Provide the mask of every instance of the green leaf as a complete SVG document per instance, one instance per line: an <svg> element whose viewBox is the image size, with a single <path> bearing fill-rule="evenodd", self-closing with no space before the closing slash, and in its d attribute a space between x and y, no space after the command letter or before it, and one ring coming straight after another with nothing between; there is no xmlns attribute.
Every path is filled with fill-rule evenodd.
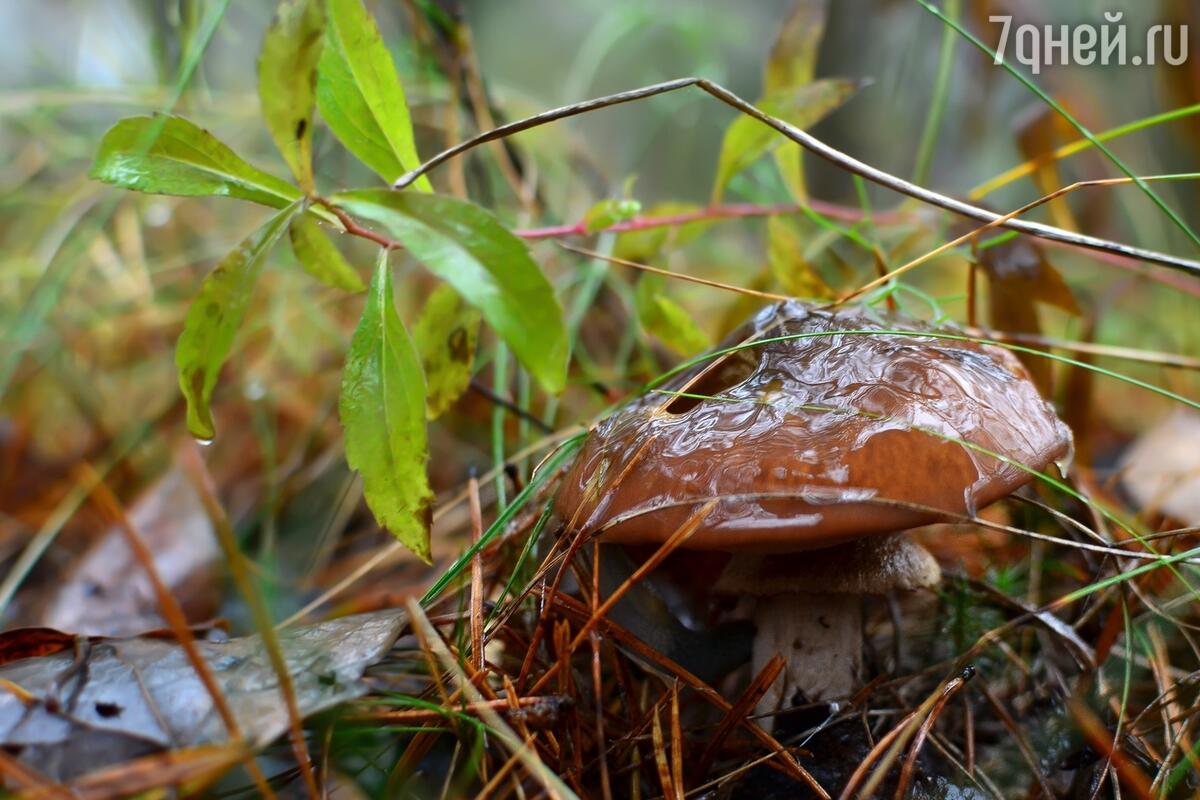
<svg viewBox="0 0 1200 800"><path fill-rule="evenodd" d="M430 563L430 503L433 496L424 467L428 458L425 419L425 384L417 351L394 306L387 251L381 251L362 316L353 336L343 372L339 411L345 434L345 448L348 465L362 475L366 501L379 523L426 563Z"/></svg>
<svg viewBox="0 0 1200 800"><path fill-rule="evenodd" d="M281 236L301 207L301 202L296 202L271 218L265 225L244 240L211 271L189 309L182 332L176 344L175 358L179 384L187 402L187 422L189 430L197 439L208 441L215 437L215 428L211 414L210 401L219 373L231 350L234 338L244 316L265 256Z"/></svg>
<svg viewBox="0 0 1200 800"><path fill-rule="evenodd" d="M429 297L414 328L413 337L420 354L427 385L426 409L428 418L433 419L441 415L468 387L471 377L480 320L480 314L474 307L466 303L451 285L443 283L438 286Z"/></svg>
<svg viewBox="0 0 1200 800"><path fill-rule="evenodd" d="M327 40L320 59L317 95L320 111L327 124L341 143L369 167L390 183L404 173L420 164L404 91L391 57L374 22L359 0L327 0L328 19ZM427 178L423 176L414 185L426 191L432 190Z"/></svg>
<svg viewBox="0 0 1200 800"><path fill-rule="evenodd" d="M823 240L818 236L810 236L806 242L795 222L783 217L771 217L768 221L768 258L772 271L786 293L794 297L823 300L833 299L834 293L815 269L812 259ZM818 230L809 233L820 234Z"/></svg>
<svg viewBox="0 0 1200 800"><path fill-rule="evenodd" d="M657 337L666 345L681 356L691 356L709 349L709 340L696 323L682 307L664 295L665 278L648 272L638 280L635 292L635 304L639 320L644 329Z"/></svg>
<svg viewBox="0 0 1200 800"><path fill-rule="evenodd" d="M641 210L641 204L636 200L610 198L597 203L583 216L584 229L589 233L593 233L621 222L634 218Z"/></svg>
<svg viewBox="0 0 1200 800"><path fill-rule="evenodd" d="M857 82L841 79L830 79L813 82L763 99L757 106L766 113L784 120L799 128L806 128L814 124L845 102L857 88ZM722 144L713 192L713 202L718 201L728 181L771 149L786 143L792 148L799 148L773 129L753 118L744 115L736 118L726 131Z"/></svg>
<svg viewBox="0 0 1200 800"><path fill-rule="evenodd" d="M247 163L211 134L188 120L173 116L128 117L118 122L104 136L89 174L92 178L129 189L151 193L187 196L227 196L243 199L282 209L301 197L301 192L286 181L261 171Z"/></svg>
<svg viewBox="0 0 1200 800"><path fill-rule="evenodd" d="M258 62L259 81L258 89L264 120L279 150L292 173L305 189L310 191L314 188L311 158L312 116L315 100L316 71L324 36L324 13L320 0L281 0L264 39Z"/></svg>
<svg viewBox="0 0 1200 800"><path fill-rule="evenodd" d="M305 271L326 285L354 292L359 292L366 288L357 272L344 258L333 243L316 222L306 218L296 219L291 227L289 233L293 251Z"/></svg>
<svg viewBox="0 0 1200 800"><path fill-rule="evenodd" d="M366 189L335 195L332 202L355 216L382 224L417 260L453 286L469 303L473 304L548 392L558 393L565 387L568 355L567 339L560 306L551 286L531 257L525 243L504 227L493 215L472 203L439 195Z"/></svg>

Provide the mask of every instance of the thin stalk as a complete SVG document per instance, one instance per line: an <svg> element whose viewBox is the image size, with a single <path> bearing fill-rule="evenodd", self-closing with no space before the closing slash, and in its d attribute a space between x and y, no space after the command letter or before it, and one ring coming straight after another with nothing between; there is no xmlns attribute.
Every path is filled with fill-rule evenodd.
<svg viewBox="0 0 1200 800"><path fill-rule="evenodd" d="M924 184L928 177L939 132L947 103L955 49L955 33L950 27L944 27L939 47L939 60L932 95L932 100L918 147L912 180L917 184ZM949 18L957 20L961 12L961 0L946 0L946 13Z"/></svg>
<svg viewBox="0 0 1200 800"><path fill-rule="evenodd" d="M857 174L882 186L959 215L987 223L997 221L1001 215L928 189L892 175L847 155L791 124L767 114L752 104L716 83L700 78L689 77L665 82L557 108L515 121L478 135L440 153L399 178L393 187L403 189L435 167L477 146L555 121L599 109L638 100L689 87L696 87L724 103L767 125L811 152L852 173ZM1013 218L999 223L1004 227L1051 241L1059 241L1102 252L1123 255L1200 276L1200 262L1069 231L1049 225Z"/></svg>

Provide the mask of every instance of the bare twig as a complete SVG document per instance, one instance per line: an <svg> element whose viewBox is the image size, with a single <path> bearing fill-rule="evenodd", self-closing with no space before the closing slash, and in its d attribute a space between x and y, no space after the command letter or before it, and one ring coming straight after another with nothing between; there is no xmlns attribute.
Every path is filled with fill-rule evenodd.
<svg viewBox="0 0 1200 800"><path fill-rule="evenodd" d="M438 165L477 146L555 121L599 109L643 99L668 92L694 86L747 115L767 125L811 152L851 172L885 187L964 217L987 223L997 222L1001 215L911 183L860 161L828 145L793 125L771 116L718 84L701 78L689 77L661 83L560 107L509 123L478 135L440 153L398 179L393 186L398 189L404 188ZM1119 254L1200 276L1200 262L1068 231L1050 225L1013 218L998 223L1003 227L1045 239L1063 242L1103 252Z"/></svg>

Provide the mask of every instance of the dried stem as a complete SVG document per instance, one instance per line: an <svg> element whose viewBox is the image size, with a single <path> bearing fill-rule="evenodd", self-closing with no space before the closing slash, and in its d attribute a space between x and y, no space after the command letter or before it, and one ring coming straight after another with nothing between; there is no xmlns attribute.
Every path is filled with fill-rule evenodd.
<svg viewBox="0 0 1200 800"><path fill-rule="evenodd" d="M911 183L860 161L828 145L793 125L771 116L718 84L705 79L692 77L674 80L556 108L504 125L478 135L440 153L398 179L393 188L404 188L436 166L477 146L551 122L596 110L694 86L747 115L767 125L811 152L850 172L885 187L956 214L985 223L997 222L1001 215ZM1003 227L1045 239L1069 243L1090 249L1127 256L1200 276L1200 262L1068 231L1050 225L1012 218L997 223Z"/></svg>

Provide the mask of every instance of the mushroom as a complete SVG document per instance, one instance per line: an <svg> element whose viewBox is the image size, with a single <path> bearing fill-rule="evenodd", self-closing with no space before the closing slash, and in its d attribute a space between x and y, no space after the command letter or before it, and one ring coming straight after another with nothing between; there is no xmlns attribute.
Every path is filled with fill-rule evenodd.
<svg viewBox="0 0 1200 800"><path fill-rule="evenodd" d="M663 544L707 501L717 501L680 547L732 554L714 589L742 595L754 604L756 673L778 650L786 659L785 675L759 705L759 712L772 712L789 703L830 701L853 692L861 662L861 595L936 586L941 574L932 556L901 532L953 515L970 514L1018 489L1053 462L1070 457L1072 436L1037 390L1019 361L1005 349L954 338L925 325L860 309L831 312L791 302L765 308L724 345L754 342L684 371L601 422L589 436L556 497L556 511L579 534L600 534L602 543Z"/></svg>

